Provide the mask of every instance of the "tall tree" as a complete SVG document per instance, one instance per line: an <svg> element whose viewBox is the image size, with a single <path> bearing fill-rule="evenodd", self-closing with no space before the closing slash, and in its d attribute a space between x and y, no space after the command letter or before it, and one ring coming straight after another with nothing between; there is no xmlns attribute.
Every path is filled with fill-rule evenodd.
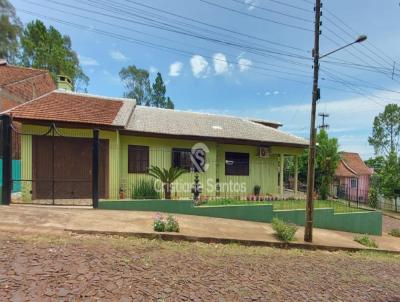
<svg viewBox="0 0 400 302"><path fill-rule="evenodd" d="M400 107L396 104L387 104L383 112L376 116L373 123L373 127L372 134L368 140L370 145L374 146L375 154L380 155L387 156L392 153L399 153L400 149Z"/></svg>
<svg viewBox="0 0 400 302"><path fill-rule="evenodd" d="M138 105L142 105L149 106L151 105L152 94L150 82L149 77L149 72L146 70L137 68L134 64L125 68L122 68L119 74L121 79L124 83L127 90L124 94L125 97L131 98L135 99Z"/></svg>
<svg viewBox="0 0 400 302"><path fill-rule="evenodd" d="M58 75L65 75L71 78L75 88L75 90L79 90L87 86L89 79L84 73L79 64L79 60L76 52L72 49L72 45L70 37L66 35L62 35L59 31L52 26L48 28L39 20L29 22L24 30L21 38L22 52L22 56L21 61L24 66L38 68L46 69L50 71L54 78Z"/></svg>
<svg viewBox="0 0 400 302"><path fill-rule="evenodd" d="M22 31L22 24L20 20L17 16L14 6L7 0L0 0L0 58L5 59L11 63L15 65L18 54L19 45L19 41L20 35Z"/></svg>
<svg viewBox="0 0 400 302"><path fill-rule="evenodd" d="M171 97L167 97L166 104L165 108L168 109L174 109L174 104L170 98Z"/></svg>
<svg viewBox="0 0 400 302"><path fill-rule="evenodd" d="M119 74L122 81L124 82L126 90L123 95L126 97L135 99L138 105L142 105L170 109L174 109L174 104L170 98L165 96L166 94L166 87L162 78L162 74L158 72L155 80L153 84L151 85L149 77L149 73L147 70L138 68L134 65L132 65L125 68L122 68Z"/></svg>
<svg viewBox="0 0 400 302"><path fill-rule="evenodd" d="M329 192L329 187L332 182L336 168L337 168L340 158L338 151L339 146L337 138L329 138L327 132L323 129L317 134L317 143L316 162L315 185L316 189L319 193L322 199L326 199ZM305 182L307 178L308 152L309 151L305 151L303 155L299 159L299 180Z"/></svg>
<svg viewBox="0 0 400 302"><path fill-rule="evenodd" d="M165 108L166 106L166 99L165 95L166 91L166 87L164 83L160 72L158 72L155 80L152 86L152 106L157 107Z"/></svg>
<svg viewBox="0 0 400 302"><path fill-rule="evenodd" d="M317 151L317 156L316 161L317 165L316 176L316 183L319 184L319 192L322 199L326 199L329 192L329 187L333 180L334 175L340 159L338 152L339 145L337 138L329 138L327 132L323 129L318 133L317 140L318 144Z"/></svg>
<svg viewBox="0 0 400 302"><path fill-rule="evenodd" d="M386 198L395 199L396 195L393 190L400 188L400 159L397 153L391 152L386 159L385 164L379 174L379 192L383 194Z"/></svg>

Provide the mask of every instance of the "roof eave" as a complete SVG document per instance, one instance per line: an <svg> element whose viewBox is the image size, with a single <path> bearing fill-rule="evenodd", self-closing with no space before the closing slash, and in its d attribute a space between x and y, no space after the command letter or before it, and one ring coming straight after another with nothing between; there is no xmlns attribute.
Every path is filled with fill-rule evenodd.
<svg viewBox="0 0 400 302"><path fill-rule="evenodd" d="M147 136L151 137L164 138L178 138L182 139L195 140L202 139L208 141L222 142L230 144L250 145L261 146L259 145L266 146L281 146L286 147L307 148L309 144L288 143L284 142L268 141L260 141L256 140L240 139L223 137L203 136L189 135L167 134L151 132L139 131L131 130L127 129L123 129L120 133L122 134L146 137Z"/></svg>

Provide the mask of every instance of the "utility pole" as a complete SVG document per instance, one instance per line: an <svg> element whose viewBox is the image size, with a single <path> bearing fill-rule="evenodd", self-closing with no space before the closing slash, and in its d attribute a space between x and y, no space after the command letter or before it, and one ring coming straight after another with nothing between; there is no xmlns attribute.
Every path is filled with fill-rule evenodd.
<svg viewBox="0 0 400 302"><path fill-rule="evenodd" d="M324 129L325 130L329 128L329 125L327 124L325 124L325 118L328 118L329 116L329 114L325 113L321 113L317 114L321 117L322 117L322 125L321 125L317 128L322 129Z"/></svg>
<svg viewBox="0 0 400 302"><path fill-rule="evenodd" d="M312 242L313 216L313 197L314 189L316 146L316 129L315 125L316 115L316 108L317 102L320 96L318 85L319 69L319 46L321 7L321 0L317 0L314 8L315 12L314 46L313 52L312 52L314 60L313 69L314 67L312 102L311 115L310 134L308 166L307 189L307 197L306 214L305 229L304 240L307 242Z"/></svg>

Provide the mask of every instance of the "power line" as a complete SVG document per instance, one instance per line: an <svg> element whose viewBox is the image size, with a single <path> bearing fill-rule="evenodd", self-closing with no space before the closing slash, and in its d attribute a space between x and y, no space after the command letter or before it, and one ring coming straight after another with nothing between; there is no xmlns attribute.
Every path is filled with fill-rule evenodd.
<svg viewBox="0 0 400 302"><path fill-rule="evenodd" d="M19 10L25 13L54 21L58 23L71 26L82 30L86 30L95 33L111 37L128 42L137 44L156 49L162 50L189 57L191 57L197 53L195 53L166 46L133 38L118 34L112 33L94 28L63 20L29 11L22 9ZM251 69L259 69L263 71L271 71L281 73L288 75L298 76L303 78L306 76L303 74L299 74L290 72L286 72L278 70L269 69L256 66L252 66ZM308 83L293 79L274 75L257 72L253 71L255 73L270 77L282 79L303 84L308 84ZM220 61L226 61L222 60L219 60L213 57L201 54L205 58ZM248 67L248 65L234 62L230 62L231 64L239 66L244 66Z"/></svg>
<svg viewBox="0 0 400 302"><path fill-rule="evenodd" d="M306 9L302 7L287 3L288 2L284 2L277 0L264 0L267 1L272 2L280 5L292 8L305 12L312 13L312 9Z"/></svg>
<svg viewBox="0 0 400 302"><path fill-rule="evenodd" d="M130 0L124 0L127 2L143 7L145 7L154 11L162 12L162 13L176 17L192 22L216 29L235 34L270 44L275 45L286 48L296 50L303 52L307 52L309 51L294 46L274 41L247 34L248 33L239 32L231 29L216 25L205 22L192 18L185 16L180 15L173 12L150 6L145 4Z"/></svg>
<svg viewBox="0 0 400 302"><path fill-rule="evenodd" d="M357 33L357 31L353 28L348 25L345 21L329 10L326 10L329 15L330 15L342 24L351 31ZM389 59L389 63L390 62L396 61L393 59L388 55L381 49L380 49L372 43L370 41L366 41L370 46L374 48L378 51L388 59ZM366 48L365 44L364 45Z"/></svg>
<svg viewBox="0 0 400 302"><path fill-rule="evenodd" d="M123 13L132 17L132 16L144 19L148 22L156 22L157 25L150 23L136 21L129 18L124 18L119 15L117 16L102 12L90 10L90 9L79 7L72 5L52 0L48 1L58 5L80 10L84 10L88 12L116 19L118 20L141 25L158 29L165 31L172 32L178 34L192 37L210 42L218 43L227 46L240 48L240 49L251 52L256 53L256 52L267 53L299 59L306 60L310 58L287 52L283 52L269 49L265 48L256 48L245 45L232 41L223 40L206 36L192 32L187 29L183 29L160 21L122 10L114 7L119 13ZM40 4L27 0L25 2L33 3L38 5ZM109 7L108 11L113 8L113 7Z"/></svg>
<svg viewBox="0 0 400 302"><path fill-rule="evenodd" d="M307 19L293 15L285 13L271 9L256 5L257 4L251 4L251 7L259 9L267 12L276 14L294 19L309 23L313 23L313 21L309 19ZM243 5L249 5L244 2L239 0L229 0Z"/></svg>
<svg viewBox="0 0 400 302"><path fill-rule="evenodd" d="M321 112L323 113L319 113L318 116L322 117L322 124L317 127L320 129L327 130L329 128L329 124L327 124L325 123L325 119L329 117L329 114L325 113Z"/></svg>
<svg viewBox="0 0 400 302"><path fill-rule="evenodd" d="M208 0L198 0L209 5L216 7L239 14L256 19L261 20L290 28L296 29L309 32L312 32L312 30L304 27L286 23L255 15L254 15L238 10L215 3L207 1Z"/></svg>

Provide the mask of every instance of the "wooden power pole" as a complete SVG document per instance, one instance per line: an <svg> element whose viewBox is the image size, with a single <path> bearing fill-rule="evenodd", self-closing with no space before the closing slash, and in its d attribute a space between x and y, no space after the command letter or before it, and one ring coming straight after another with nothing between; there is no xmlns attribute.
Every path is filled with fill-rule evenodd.
<svg viewBox="0 0 400 302"><path fill-rule="evenodd" d="M321 0L316 0L315 9L315 20L314 41L313 56L314 62L313 66L314 70L313 81L312 104L311 113L310 134L309 151L308 166L307 189L307 195L306 216L304 240L307 242L312 242L313 234L313 200L315 172L316 143L316 128L315 124L316 120L316 108L317 102L320 96L318 85L319 69L319 42L320 32Z"/></svg>

